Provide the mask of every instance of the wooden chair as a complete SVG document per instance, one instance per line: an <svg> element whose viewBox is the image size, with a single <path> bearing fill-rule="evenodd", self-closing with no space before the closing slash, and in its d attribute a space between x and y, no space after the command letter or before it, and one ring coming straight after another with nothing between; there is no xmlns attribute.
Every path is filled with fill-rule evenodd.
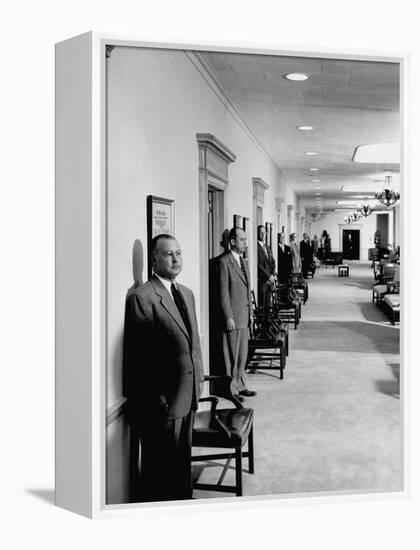
<svg viewBox="0 0 420 550"><path fill-rule="evenodd" d="M272 308L273 314L286 323L293 323L295 329L297 329L301 315L301 301L299 297L292 295L293 289L292 290L288 284L277 284L273 292Z"/></svg>
<svg viewBox="0 0 420 550"><path fill-rule="evenodd" d="M394 277L393 281L387 283L387 289L386 293L383 297L383 301L382 303L384 312L386 313L390 320L392 325L395 325L395 322L399 322L400 318L400 291L399 270L397 270L396 275L398 272L398 277Z"/></svg>
<svg viewBox="0 0 420 550"><path fill-rule="evenodd" d="M206 411L199 410L196 414L192 437L192 448L231 449L231 452L226 452L192 456L190 461L195 462L211 461L222 459L228 459L216 484L200 483L194 483L193 489L235 493L237 497L243 495L242 465L243 457L248 457L248 472L254 474L253 423L253 409L243 407L240 401L234 397L231 388L232 378L227 376L206 376L205 380L211 383L217 383L217 395L226 399L233 404L235 408L218 408L219 400L215 395L200 398L200 402L211 402L211 409ZM235 457L235 485L224 485L223 481L233 457ZM247 452L242 450L247 442Z"/></svg>
<svg viewBox="0 0 420 550"><path fill-rule="evenodd" d="M248 356L246 369L254 371L259 369L264 370L280 370L280 379L283 379L283 372L286 366L286 357L288 354L288 327L274 317L272 312L265 312L256 307L255 302L255 296L253 291L251 291L254 306L252 331L248 343Z"/></svg>
<svg viewBox="0 0 420 550"><path fill-rule="evenodd" d="M383 300L384 296L388 293L390 293L388 283L393 283L399 286L400 278L400 270L398 265L394 264L389 264L384 266L384 270L379 283L374 285L372 289L372 302L381 307Z"/></svg>
<svg viewBox="0 0 420 550"><path fill-rule="evenodd" d="M302 273L292 273L290 277L290 287L295 290L302 299L305 305L308 298L308 285L305 280Z"/></svg>

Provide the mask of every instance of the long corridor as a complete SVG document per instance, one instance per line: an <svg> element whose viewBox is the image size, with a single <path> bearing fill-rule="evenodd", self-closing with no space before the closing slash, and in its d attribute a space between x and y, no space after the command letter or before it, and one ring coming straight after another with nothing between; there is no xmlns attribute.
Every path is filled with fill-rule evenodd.
<svg viewBox="0 0 420 550"><path fill-rule="evenodd" d="M309 279L309 300L302 310L302 319L296 332L290 325L290 351L283 380L278 379L278 371L258 371L248 375L248 387L258 392L258 396L246 399L245 405L255 409L255 474L251 475L244 471L244 496L255 495L288 494L333 491L365 491L380 492L400 490L402 486L402 440L400 426L399 360L399 325L393 327L385 316L371 301L373 275L368 262L350 262L350 274L348 278L337 277L337 268L319 268L313 279ZM215 463L208 463L199 473L201 482L214 482L221 470ZM196 491L194 496L201 498L230 496L230 494ZM233 466L224 482L233 482Z"/></svg>

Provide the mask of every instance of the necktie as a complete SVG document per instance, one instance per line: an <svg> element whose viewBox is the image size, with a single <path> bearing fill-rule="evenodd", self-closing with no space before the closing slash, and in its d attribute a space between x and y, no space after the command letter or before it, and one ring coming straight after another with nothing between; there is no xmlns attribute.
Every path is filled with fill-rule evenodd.
<svg viewBox="0 0 420 550"><path fill-rule="evenodd" d="M240 258L240 263L241 269L244 275L246 282L247 286L248 284L248 280L246 271L244 261L241 255Z"/></svg>
<svg viewBox="0 0 420 550"><path fill-rule="evenodd" d="M171 285L171 292L178 310L191 338L191 328L189 322L185 304L183 299L180 293L173 282Z"/></svg>

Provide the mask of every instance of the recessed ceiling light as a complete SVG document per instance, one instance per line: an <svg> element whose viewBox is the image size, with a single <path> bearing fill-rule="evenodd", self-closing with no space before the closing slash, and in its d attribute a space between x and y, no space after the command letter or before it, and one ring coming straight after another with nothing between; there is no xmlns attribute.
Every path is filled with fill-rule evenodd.
<svg viewBox="0 0 420 550"><path fill-rule="evenodd" d="M304 154L308 156L314 156L319 154L317 152L309 151L304 153Z"/></svg>
<svg viewBox="0 0 420 550"><path fill-rule="evenodd" d="M320 179L312 179L311 181L314 183L316 183L320 182Z"/></svg>
<svg viewBox="0 0 420 550"><path fill-rule="evenodd" d="M319 190L321 188L318 186L314 186L314 187L315 190Z"/></svg>
<svg viewBox="0 0 420 550"><path fill-rule="evenodd" d="M320 170L317 168L313 168L315 167L308 169L313 172L316 172Z"/></svg>
<svg viewBox="0 0 420 550"><path fill-rule="evenodd" d="M320 192L316 192L315 195L321 195L321 193Z"/></svg>
<svg viewBox="0 0 420 550"><path fill-rule="evenodd" d="M308 79L309 78L308 75L301 73L289 73L285 75L285 78L292 81L304 81Z"/></svg>
<svg viewBox="0 0 420 550"><path fill-rule="evenodd" d="M314 127L310 126L298 126L297 129L301 131L310 131L314 129Z"/></svg>

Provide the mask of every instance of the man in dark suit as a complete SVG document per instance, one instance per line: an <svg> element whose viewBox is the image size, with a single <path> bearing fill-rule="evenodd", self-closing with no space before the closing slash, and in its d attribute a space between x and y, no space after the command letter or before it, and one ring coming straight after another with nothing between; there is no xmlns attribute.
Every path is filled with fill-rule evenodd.
<svg viewBox="0 0 420 550"><path fill-rule="evenodd" d="M278 282L281 284L288 284L289 280L292 269L292 257L290 247L285 244L286 238L284 233L279 233L278 257L277 261L278 263Z"/></svg>
<svg viewBox="0 0 420 550"><path fill-rule="evenodd" d="M274 285L275 261L272 252L271 247L265 243L265 238L266 232L263 225L259 225L257 229L258 266L258 305L264 308L267 311L271 304L271 292Z"/></svg>
<svg viewBox="0 0 420 550"><path fill-rule="evenodd" d="M188 499L192 497L190 464L193 422L204 378L194 299L192 290L174 281L182 269L182 254L178 241L170 235L159 235L151 241L151 255L154 274L148 282L130 291L127 296L124 343L124 393L127 398L127 409L132 435L139 435L141 446L140 500L147 501Z"/></svg>
<svg viewBox="0 0 420 550"><path fill-rule="evenodd" d="M302 262L302 273L305 278L309 277L308 276L308 271L310 270L314 271L316 269L313 265L313 250L308 234L304 232L303 238L300 242L300 254Z"/></svg>
<svg viewBox="0 0 420 550"><path fill-rule="evenodd" d="M231 250L220 256L218 269L219 275L219 283L218 288L221 311L221 320L222 342L225 370L226 374L233 377L233 392L241 401L245 397L256 395L256 392L247 389L245 381L245 368L247 360L249 329L251 321L250 277L247 263L243 256L247 243L246 233L241 228L232 228L229 233L229 239Z"/></svg>

